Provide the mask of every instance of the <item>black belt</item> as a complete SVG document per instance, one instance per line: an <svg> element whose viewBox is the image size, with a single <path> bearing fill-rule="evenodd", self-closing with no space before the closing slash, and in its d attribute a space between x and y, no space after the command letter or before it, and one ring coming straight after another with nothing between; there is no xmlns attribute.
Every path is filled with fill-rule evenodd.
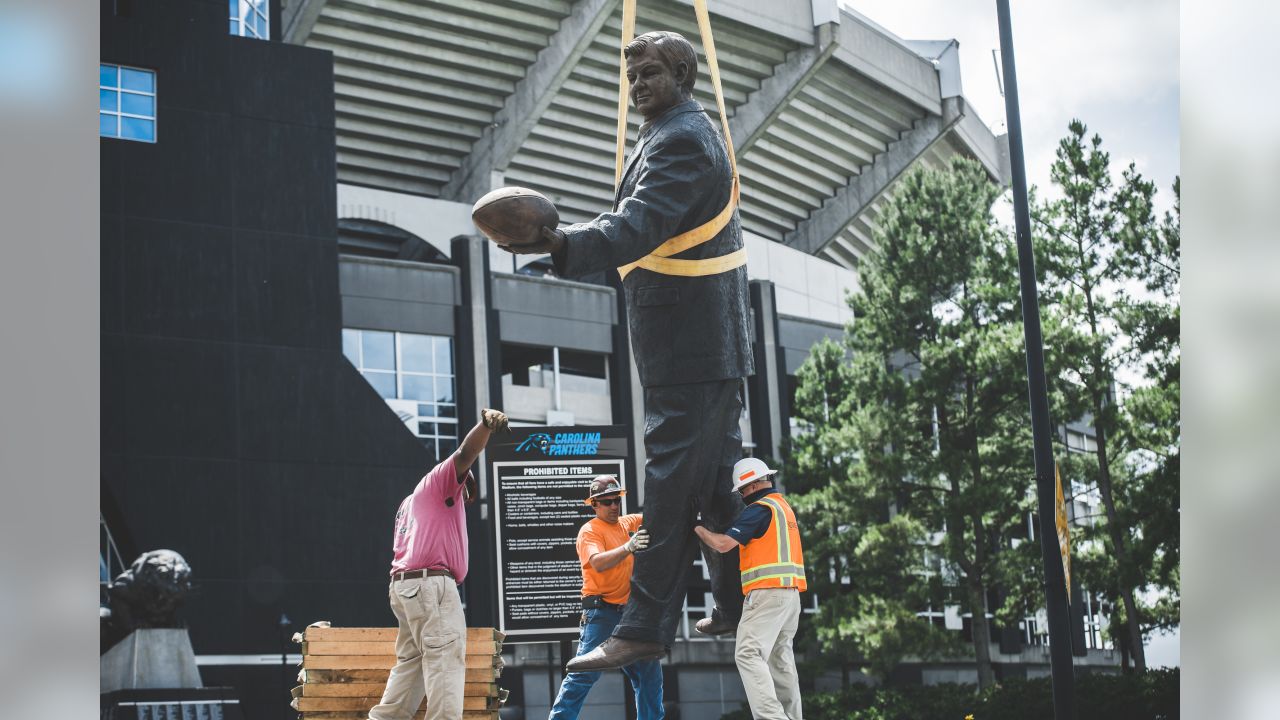
<svg viewBox="0 0 1280 720"><path fill-rule="evenodd" d="M453 578L452 574L449 570L435 569L422 569L392 574L392 580L396 581L414 579L435 576L445 576Z"/></svg>
<svg viewBox="0 0 1280 720"><path fill-rule="evenodd" d="M611 608L618 611L624 610L624 605L605 602L602 596L596 596L584 596L582 599L582 607L585 609L594 609Z"/></svg>

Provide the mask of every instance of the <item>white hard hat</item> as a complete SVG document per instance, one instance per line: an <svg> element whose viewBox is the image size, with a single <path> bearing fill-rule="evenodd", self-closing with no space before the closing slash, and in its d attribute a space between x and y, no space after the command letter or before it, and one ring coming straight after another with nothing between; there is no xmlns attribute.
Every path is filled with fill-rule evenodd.
<svg viewBox="0 0 1280 720"><path fill-rule="evenodd" d="M737 491L748 484L775 474L777 471L769 468L762 460L751 457L740 459L733 467L733 491Z"/></svg>

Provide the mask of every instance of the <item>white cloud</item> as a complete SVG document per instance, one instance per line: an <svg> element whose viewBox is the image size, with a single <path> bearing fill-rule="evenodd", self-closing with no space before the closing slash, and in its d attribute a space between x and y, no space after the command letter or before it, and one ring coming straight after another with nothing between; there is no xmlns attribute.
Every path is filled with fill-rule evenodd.
<svg viewBox="0 0 1280 720"><path fill-rule="evenodd" d="M1079 0L1068 3L1025 2L1012 4L1012 21L1028 180L1035 185L1048 186L1048 166L1071 118L1080 118L1102 136L1115 164L1124 168L1131 159L1158 184L1166 202L1173 177L1178 174L1179 10L1177 0L1141 0L1116 3L1103 0ZM1000 47L995 4L989 0L846 0L847 5L905 39L958 39L965 95L985 122L999 132L1004 132L1004 102L997 87L992 50Z"/></svg>

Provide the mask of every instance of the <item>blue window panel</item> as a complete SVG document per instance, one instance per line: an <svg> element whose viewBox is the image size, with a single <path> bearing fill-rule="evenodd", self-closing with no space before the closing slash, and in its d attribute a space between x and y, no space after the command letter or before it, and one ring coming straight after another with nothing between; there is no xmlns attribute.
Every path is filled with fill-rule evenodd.
<svg viewBox="0 0 1280 720"><path fill-rule="evenodd" d="M449 377L437 377L435 380L435 393L436 401L442 403L454 403L454 397L453 378Z"/></svg>
<svg viewBox="0 0 1280 720"><path fill-rule="evenodd" d="M402 395L403 399L428 401L432 399L432 380L431 376L426 376L404 375L402 378Z"/></svg>
<svg viewBox="0 0 1280 720"><path fill-rule="evenodd" d="M235 18L239 18L239 12L240 0L229 0L229 8L228 12L230 17Z"/></svg>
<svg viewBox="0 0 1280 720"><path fill-rule="evenodd" d="M359 350L360 334L358 330L344 328L342 331L342 338L343 352L353 365L359 366Z"/></svg>
<svg viewBox="0 0 1280 720"><path fill-rule="evenodd" d="M240 24L238 20L234 19L229 19L229 33L236 36L240 35Z"/></svg>
<svg viewBox="0 0 1280 720"><path fill-rule="evenodd" d="M456 406L449 404L441 404L435 406L437 409L438 417L449 418L456 418Z"/></svg>
<svg viewBox="0 0 1280 720"><path fill-rule="evenodd" d="M419 403L418 408L418 416L433 417L436 415L436 405L428 403Z"/></svg>
<svg viewBox="0 0 1280 720"><path fill-rule="evenodd" d="M120 95L121 107L121 112L129 114L151 117L155 117L155 100L154 96L140 95L125 92Z"/></svg>
<svg viewBox="0 0 1280 720"><path fill-rule="evenodd" d="M259 38L266 39L268 31L266 18L264 16L254 13L255 25L255 35Z"/></svg>
<svg viewBox="0 0 1280 720"><path fill-rule="evenodd" d="M100 136L114 137L118 137L119 133L117 126L117 116L109 114L100 113Z"/></svg>
<svg viewBox="0 0 1280 720"><path fill-rule="evenodd" d="M435 337L434 342L435 366L435 372L441 374L452 374L453 370L451 352L451 338L443 337Z"/></svg>
<svg viewBox="0 0 1280 720"><path fill-rule="evenodd" d="M411 372L432 372L432 338L428 336L408 333L401 333L401 370Z"/></svg>
<svg viewBox="0 0 1280 720"><path fill-rule="evenodd" d="M100 110L105 111L114 112L118 112L118 92L111 90L100 90Z"/></svg>
<svg viewBox="0 0 1280 720"><path fill-rule="evenodd" d="M155 137L155 120L126 117L121 117L121 128L120 137L130 139L149 141L154 141Z"/></svg>
<svg viewBox="0 0 1280 720"><path fill-rule="evenodd" d="M104 64L100 64L100 86L111 87L118 86L118 67L113 65Z"/></svg>
<svg viewBox="0 0 1280 720"><path fill-rule="evenodd" d="M362 334L363 368L393 371L395 370L395 357L394 334L390 332L365 330Z"/></svg>
<svg viewBox="0 0 1280 720"><path fill-rule="evenodd" d="M155 78L153 72L132 69L130 68L121 68L121 87L124 89L133 90L151 93L155 93Z"/></svg>
<svg viewBox="0 0 1280 720"><path fill-rule="evenodd" d="M437 434L436 423L432 422L426 422L420 421L418 424L418 435L426 435L433 436Z"/></svg>
<svg viewBox="0 0 1280 720"><path fill-rule="evenodd" d="M396 389L395 376L393 373L373 372L364 372L363 374L367 381L372 385L382 398L387 399L392 399L396 398Z"/></svg>

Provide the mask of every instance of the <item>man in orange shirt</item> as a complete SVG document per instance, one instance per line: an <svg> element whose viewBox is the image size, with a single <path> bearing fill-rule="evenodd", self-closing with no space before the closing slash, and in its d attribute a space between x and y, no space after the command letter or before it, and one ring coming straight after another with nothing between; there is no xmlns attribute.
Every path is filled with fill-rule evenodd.
<svg viewBox="0 0 1280 720"><path fill-rule="evenodd" d="M622 610L629 597L634 553L647 547L649 542L648 532L641 526L642 514L621 515L621 497L625 494L616 476L600 475L593 479L585 502L594 508L596 517L584 524L578 533L576 545L583 572L583 608L581 636L577 656L585 655L609 638L622 616ZM662 675L658 659L637 661L621 668L634 687L638 720L662 720L664 713L662 702ZM576 720L588 693L603 673L599 671L569 672L565 677L548 720Z"/></svg>

